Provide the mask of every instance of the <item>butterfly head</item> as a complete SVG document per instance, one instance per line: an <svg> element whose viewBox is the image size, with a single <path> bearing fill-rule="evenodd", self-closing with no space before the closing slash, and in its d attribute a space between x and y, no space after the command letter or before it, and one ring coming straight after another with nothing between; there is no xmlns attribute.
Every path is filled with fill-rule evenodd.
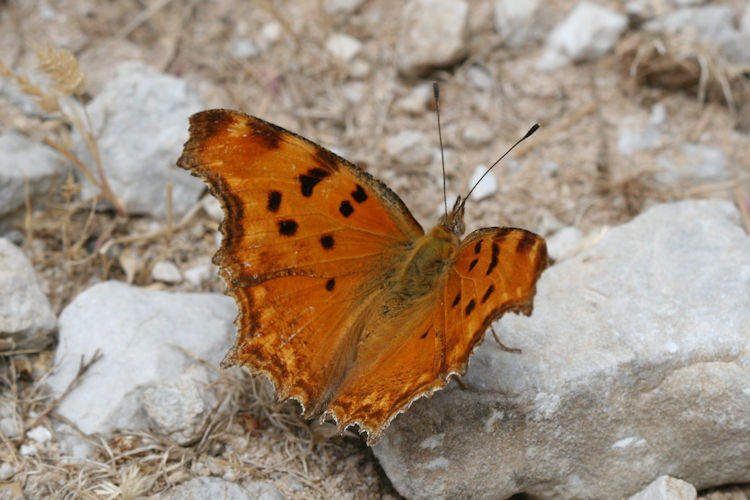
<svg viewBox="0 0 750 500"><path fill-rule="evenodd" d="M459 237L464 233L465 227L463 219L464 215L464 204L462 198L458 196L451 211L441 217L439 221L438 225L446 229L455 235Z"/></svg>

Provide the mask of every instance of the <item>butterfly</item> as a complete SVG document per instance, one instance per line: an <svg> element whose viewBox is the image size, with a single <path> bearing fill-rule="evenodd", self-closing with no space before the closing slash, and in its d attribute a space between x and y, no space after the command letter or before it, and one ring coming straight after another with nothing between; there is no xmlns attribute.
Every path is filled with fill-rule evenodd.
<svg viewBox="0 0 750 500"><path fill-rule="evenodd" d="M401 199L387 186L353 164L307 139L260 119L236 111L218 109L199 112L190 118L189 139L177 164L203 180L222 205L225 217L219 227L224 239L213 260L239 308L236 340L221 366L241 365L272 380L278 400L296 399L307 417L332 416L341 432L356 423L370 445L377 443L388 424L418 398L427 396L446 385L451 375L464 375L470 355L491 323L508 311L531 314L536 282L547 264L546 244L542 237L522 229L490 227L474 231L464 239L464 204L461 197L426 235Z"/></svg>

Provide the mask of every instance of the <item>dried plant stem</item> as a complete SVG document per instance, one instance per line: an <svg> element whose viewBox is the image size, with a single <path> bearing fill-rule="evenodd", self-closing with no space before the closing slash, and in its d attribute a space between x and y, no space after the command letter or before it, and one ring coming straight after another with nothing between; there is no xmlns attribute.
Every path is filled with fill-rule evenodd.
<svg viewBox="0 0 750 500"><path fill-rule="evenodd" d="M67 148L47 137L43 141L53 148L80 169L89 180L100 189L102 195L113 207L119 215L125 215L126 211L122 202L111 190L99 162L98 163L98 170L102 180L99 182L87 166L82 162Z"/></svg>
<svg viewBox="0 0 750 500"><path fill-rule="evenodd" d="M742 175L744 176L739 176L731 180L697 186L687 189L683 193L685 197L689 197L701 194L724 190L733 189L750 179L750 175Z"/></svg>
<svg viewBox="0 0 750 500"><path fill-rule="evenodd" d="M89 361L84 361L83 356L80 362L78 370L75 376L68 385L61 395L52 401L34 418L28 426L28 428L34 428L39 422L43 418L57 407L65 398L80 382L83 376L91 366L100 360L103 356L99 350L97 349Z"/></svg>
<svg viewBox="0 0 750 500"><path fill-rule="evenodd" d="M171 235L175 231L179 230L186 226L195 215L200 208L200 204L196 204L178 223L171 228L167 227L148 233L134 235L112 239L108 241L100 248L99 253L102 254L106 254L106 253L112 245L126 243L130 243L138 241L145 241Z"/></svg>

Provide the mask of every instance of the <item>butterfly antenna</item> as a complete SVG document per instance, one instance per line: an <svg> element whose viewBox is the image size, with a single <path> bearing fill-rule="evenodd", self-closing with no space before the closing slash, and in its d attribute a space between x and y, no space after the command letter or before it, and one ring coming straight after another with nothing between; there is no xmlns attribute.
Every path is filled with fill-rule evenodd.
<svg viewBox="0 0 750 500"><path fill-rule="evenodd" d="M468 193L463 199L461 203L461 208L465 204L466 200L468 200L471 194L474 190L488 173L501 161L517 146L526 139L528 138L540 127L538 123L535 123L523 137L518 140L484 172L471 188Z"/></svg>
<svg viewBox="0 0 750 500"><path fill-rule="evenodd" d="M436 111L437 118L439 139L440 145L441 159L443 183L444 201L444 205L445 215L447 216L448 212L447 207L447 201L446 178L443 143L442 138L439 105L439 86L437 82L433 82L433 92Z"/></svg>

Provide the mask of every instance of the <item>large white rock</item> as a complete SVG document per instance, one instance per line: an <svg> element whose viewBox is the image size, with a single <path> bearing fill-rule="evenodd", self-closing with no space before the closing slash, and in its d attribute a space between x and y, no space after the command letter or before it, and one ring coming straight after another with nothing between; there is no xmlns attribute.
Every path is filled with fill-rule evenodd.
<svg viewBox="0 0 750 500"><path fill-rule="evenodd" d="M4 350L15 348L20 349L40 347L49 342L49 335L56 327L57 319L46 296L43 292L31 263L22 250L6 239L0 237L0 347Z"/></svg>
<svg viewBox="0 0 750 500"><path fill-rule="evenodd" d="M175 161L188 137L188 117L202 107L197 95L189 90L184 80L157 72L141 62L129 61L114 67L112 78L87 107L107 180L113 193L123 201L128 212L149 214L158 217L166 217L166 187L169 182L172 186L172 213L178 217L187 212L197 201L204 188L203 183L175 166ZM74 138L74 148L88 166L94 164L81 138L76 134ZM81 174L82 197L94 197L100 190Z"/></svg>
<svg viewBox="0 0 750 500"><path fill-rule="evenodd" d="M466 38L468 14L468 4L463 0L409 0L404 7L400 17L399 33L396 48L399 69L405 76L418 76L436 67L448 66L458 61L466 52Z"/></svg>
<svg viewBox="0 0 750 500"><path fill-rule="evenodd" d="M506 315L495 328L504 344L524 350L521 354L503 352L489 336L473 356L462 390L455 385L429 399L419 400L386 431L383 441L373 449L392 483L406 498L503 498L522 491L540 498L618 498L634 494L662 473L682 478L699 488L750 481L750 239L741 226L737 209L727 201L707 200L657 205L629 223L608 231L596 246L546 270L540 280L532 317Z"/></svg>
<svg viewBox="0 0 750 500"><path fill-rule="evenodd" d="M86 433L98 432L106 433L115 428L135 428L145 424L169 434L175 431L175 422L182 418L194 422L201 420L195 413L195 408L200 406L195 391L186 385L186 376L195 362L183 350L214 365L218 364L231 344L235 329L232 323L236 313L236 306L231 298L216 294L174 293L142 289L112 281L98 284L79 294L61 313L59 321L59 343L55 356L55 371L47 381L54 395L60 395L74 377L82 359L90 360L96 351L100 351L103 357L90 368L81 381L63 400L56 410ZM157 394L177 397L181 386L186 397L180 401L170 401L168 407L176 410L190 408L190 414L173 418L147 410ZM179 438L187 439L184 431ZM145 396L146 408L142 407Z"/></svg>
<svg viewBox="0 0 750 500"><path fill-rule="evenodd" d="M545 49L537 64L537 68L543 70L552 70L573 62L595 59L608 52L613 48L619 37L627 26L627 16L584 0L575 7L563 22L556 27L548 37Z"/></svg>

